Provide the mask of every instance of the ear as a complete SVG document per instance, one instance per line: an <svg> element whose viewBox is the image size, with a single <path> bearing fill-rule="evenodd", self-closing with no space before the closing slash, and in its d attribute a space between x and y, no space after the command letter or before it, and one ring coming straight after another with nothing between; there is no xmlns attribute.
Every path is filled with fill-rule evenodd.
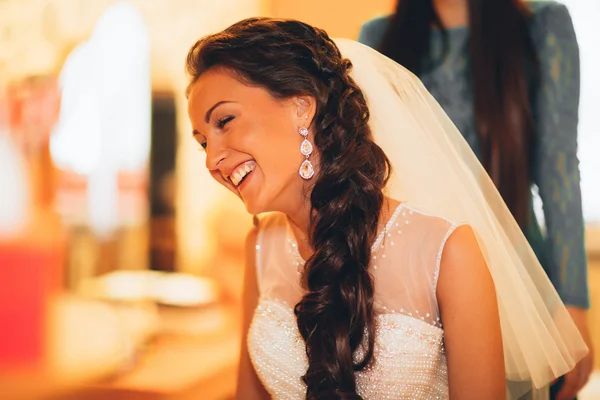
<svg viewBox="0 0 600 400"><path fill-rule="evenodd" d="M299 120L299 124L307 127L311 125L316 112L316 101L314 97L308 96L299 96L294 99L294 101L296 108L297 116Z"/></svg>

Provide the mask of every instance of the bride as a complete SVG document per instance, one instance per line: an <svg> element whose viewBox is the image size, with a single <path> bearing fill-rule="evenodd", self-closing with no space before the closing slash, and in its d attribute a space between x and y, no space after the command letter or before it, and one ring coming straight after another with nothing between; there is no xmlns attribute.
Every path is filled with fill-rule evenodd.
<svg viewBox="0 0 600 400"><path fill-rule="evenodd" d="M261 214L247 240L244 304L244 334L238 382L238 398L320 399L516 399L528 393L544 399L546 385L569 370L588 352L572 321L496 189L458 131L414 75L392 61L355 41L330 39L324 31L298 21L255 18L238 22L224 31L201 39L189 51L186 68L192 80L188 89L188 109L195 139L206 150L206 165L212 177L242 199L249 213Z"/></svg>

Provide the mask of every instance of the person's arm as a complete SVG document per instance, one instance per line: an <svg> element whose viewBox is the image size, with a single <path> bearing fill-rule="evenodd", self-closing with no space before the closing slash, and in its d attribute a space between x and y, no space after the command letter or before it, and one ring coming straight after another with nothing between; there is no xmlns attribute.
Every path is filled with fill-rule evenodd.
<svg viewBox="0 0 600 400"><path fill-rule="evenodd" d="M587 311L590 305L589 300L587 265L584 238L584 228L577 148L577 131L580 82L579 49L573 25L568 11L565 6L557 3L548 3L533 16L531 31L537 53L540 69L539 86L535 95L533 113L536 131L532 170L534 182L538 187L543 204L546 229L546 239L543 260L546 271L590 349L592 345L588 328ZM557 399L572 399L587 381L593 366L593 351L590 351L572 372L566 375L564 385Z"/></svg>
<svg viewBox="0 0 600 400"><path fill-rule="evenodd" d="M254 227L247 236L246 241L246 250L243 293L242 302L243 311L242 330L242 342L238 374L236 399L243 400L249 400L268 399L270 398L259 379L250 360L247 344L247 335L258 301L259 294L256 276L256 249L258 230Z"/></svg>
<svg viewBox="0 0 600 400"><path fill-rule="evenodd" d="M533 16L532 31L540 68L539 83L533 105L536 136L533 149L532 170L534 183L538 186L541 199L543 203L546 229L545 267L551 280L565 305L586 309L590 307L587 279L587 265L584 241L584 229L577 148L577 131L580 84L579 67L579 52L574 30L568 11L564 6L554 3Z"/></svg>
<svg viewBox="0 0 600 400"><path fill-rule="evenodd" d="M444 329L444 339L448 363L449 391L451 400L466 400L475 399L506 400L505 369L498 305L493 281L472 229L468 226L460 226L451 234L444 247L441 260L437 291L437 296Z"/></svg>

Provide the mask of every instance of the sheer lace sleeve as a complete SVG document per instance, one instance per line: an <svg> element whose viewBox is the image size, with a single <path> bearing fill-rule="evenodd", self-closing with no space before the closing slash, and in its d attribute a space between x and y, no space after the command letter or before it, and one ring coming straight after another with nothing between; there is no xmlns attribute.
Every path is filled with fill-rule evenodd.
<svg viewBox="0 0 600 400"><path fill-rule="evenodd" d="M401 313L418 319L435 326L442 327L436 295L436 289L442 251L447 239L458 225L443 218L427 215L407 205L401 205L375 243L371 267L376 289L375 301L381 313Z"/></svg>
<svg viewBox="0 0 600 400"><path fill-rule="evenodd" d="M427 215L408 205L402 204L397 208L380 233L372 247L372 258L370 268L375 287L375 303L379 313L400 313L426 322L435 326L441 327L436 296L436 288L442 251L446 241L457 225L443 218ZM261 298L277 301L292 307L301 299L300 272L304 263L297 251L295 243L285 216L277 212L261 218L257 243L257 279Z"/></svg>

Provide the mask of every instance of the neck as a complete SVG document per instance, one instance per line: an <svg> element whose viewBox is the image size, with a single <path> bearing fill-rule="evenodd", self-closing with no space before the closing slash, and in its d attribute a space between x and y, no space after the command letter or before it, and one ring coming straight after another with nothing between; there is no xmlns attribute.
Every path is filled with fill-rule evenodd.
<svg viewBox="0 0 600 400"><path fill-rule="evenodd" d="M310 202L307 201L302 203L301 207L293 211L285 214L287 217L290 223L291 230L295 237L299 252L303 259L307 260L312 254L313 250L308 241L308 233L310 225L310 217L311 209Z"/></svg>
<svg viewBox="0 0 600 400"><path fill-rule="evenodd" d="M469 18L468 13L468 0L432 0L435 9L441 21L445 28L449 28L468 25Z"/></svg>

